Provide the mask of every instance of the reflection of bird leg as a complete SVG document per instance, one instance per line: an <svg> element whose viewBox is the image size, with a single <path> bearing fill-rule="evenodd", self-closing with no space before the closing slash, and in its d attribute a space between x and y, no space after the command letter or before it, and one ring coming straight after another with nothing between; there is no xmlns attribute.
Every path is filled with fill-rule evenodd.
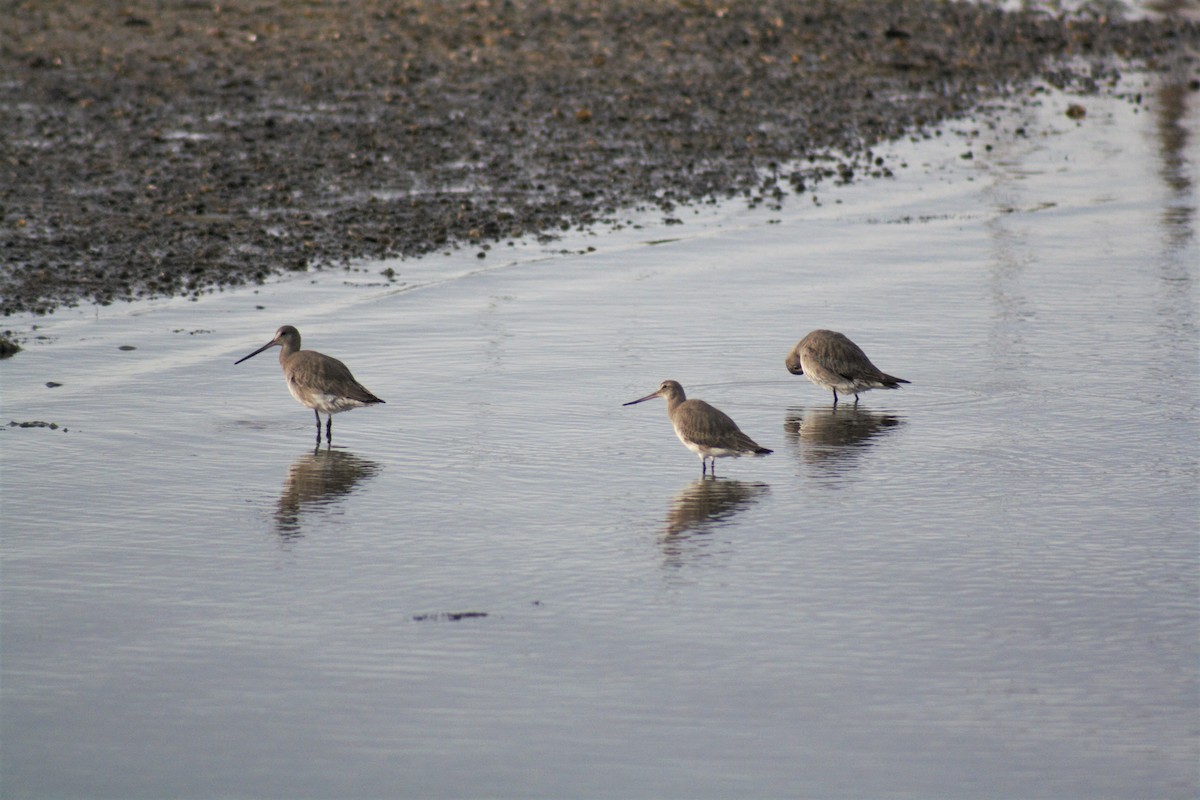
<svg viewBox="0 0 1200 800"><path fill-rule="evenodd" d="M691 531L702 532L709 526L723 522L769 489L765 484L750 484L732 479L719 480L714 477L707 477L691 483L673 499L667 514L665 532L667 537L663 542L674 541Z"/></svg>
<svg viewBox="0 0 1200 800"><path fill-rule="evenodd" d="M308 509L319 509L352 492L360 482L376 474L381 469L378 465L348 453L323 448L319 439L311 454L307 452L290 465L276 511L277 531L286 537L299 536L301 515Z"/></svg>
<svg viewBox="0 0 1200 800"><path fill-rule="evenodd" d="M844 474L865 452L863 445L877 441L876 437L904 424L902 418L894 414L873 412L858 404L790 410L784 420L784 431L805 462L814 465L831 474Z"/></svg>

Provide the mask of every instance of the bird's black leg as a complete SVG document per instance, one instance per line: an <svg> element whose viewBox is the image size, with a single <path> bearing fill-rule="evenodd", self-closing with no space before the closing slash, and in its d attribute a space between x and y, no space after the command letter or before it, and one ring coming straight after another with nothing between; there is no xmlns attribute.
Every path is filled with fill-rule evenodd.
<svg viewBox="0 0 1200 800"><path fill-rule="evenodd" d="M332 414L330 414L327 419L326 428L326 437L327 443L331 444L331 436Z"/></svg>
<svg viewBox="0 0 1200 800"><path fill-rule="evenodd" d="M321 422L318 411L314 408L314 414L316 418L316 423L317 431L316 440L319 447L321 439Z"/></svg>
<svg viewBox="0 0 1200 800"><path fill-rule="evenodd" d="M859 397L857 393L855 395L855 405L857 406L859 401Z"/></svg>
<svg viewBox="0 0 1200 800"><path fill-rule="evenodd" d="M838 397L836 389L833 389L833 405L836 406L838 402Z"/></svg>

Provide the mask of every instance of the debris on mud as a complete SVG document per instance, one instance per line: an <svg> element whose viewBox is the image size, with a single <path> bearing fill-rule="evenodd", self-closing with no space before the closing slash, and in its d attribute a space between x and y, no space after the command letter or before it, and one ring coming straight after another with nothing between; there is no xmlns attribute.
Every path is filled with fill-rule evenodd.
<svg viewBox="0 0 1200 800"><path fill-rule="evenodd" d="M8 427L13 428L47 428L51 430L61 430L66 433L69 429L61 426L56 423L37 420L33 421L14 421L9 422Z"/></svg>

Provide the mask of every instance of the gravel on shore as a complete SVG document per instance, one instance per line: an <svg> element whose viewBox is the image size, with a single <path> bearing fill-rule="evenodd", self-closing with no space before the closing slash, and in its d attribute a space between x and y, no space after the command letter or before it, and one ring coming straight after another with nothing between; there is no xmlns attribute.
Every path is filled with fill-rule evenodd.
<svg viewBox="0 0 1200 800"><path fill-rule="evenodd" d="M158 295L194 294L365 257L414 256L455 245L475 245L614 221L620 209L647 204L669 214L679 203L738 195L771 202L782 189L888 175L890 166L871 151L879 142L921 131L1037 79L1083 92L1106 90L1129 65L1175 73L1195 91L1200 24L1176 18L1127 22L1095 12L1067 17L934 0L769 0L757 1L534 0L293 2L31 0L6 3L0 60L0 306L6 315Z"/></svg>

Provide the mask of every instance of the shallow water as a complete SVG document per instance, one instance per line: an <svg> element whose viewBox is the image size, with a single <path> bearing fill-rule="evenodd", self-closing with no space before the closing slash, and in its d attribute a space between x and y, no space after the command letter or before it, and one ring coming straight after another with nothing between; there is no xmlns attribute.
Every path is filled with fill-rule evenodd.
<svg viewBox="0 0 1200 800"><path fill-rule="evenodd" d="M1198 93L1134 82L1146 102L1042 95L1037 103L890 149L908 163L897 179L818 189L777 209L705 208L615 232L395 263L395 283L376 264L203 298L64 312L43 321L27 351L1 364L3 421L49 421L62 428L3 428L1 780L5 797L417 796L1194 797L1200 789L1198 484L1197 169ZM269 354L233 367L285 322L298 325L308 346L341 358L388 404L337 416L332 450L313 448L313 416L289 397ZM675 441L660 401L621 408L668 377L728 412L773 456L718 463L718 481L700 481L698 460ZM790 346L816 326L843 330L907 387L831 407L829 395L783 368ZM1063 115L1069 101L1087 105L1081 122Z"/></svg>

